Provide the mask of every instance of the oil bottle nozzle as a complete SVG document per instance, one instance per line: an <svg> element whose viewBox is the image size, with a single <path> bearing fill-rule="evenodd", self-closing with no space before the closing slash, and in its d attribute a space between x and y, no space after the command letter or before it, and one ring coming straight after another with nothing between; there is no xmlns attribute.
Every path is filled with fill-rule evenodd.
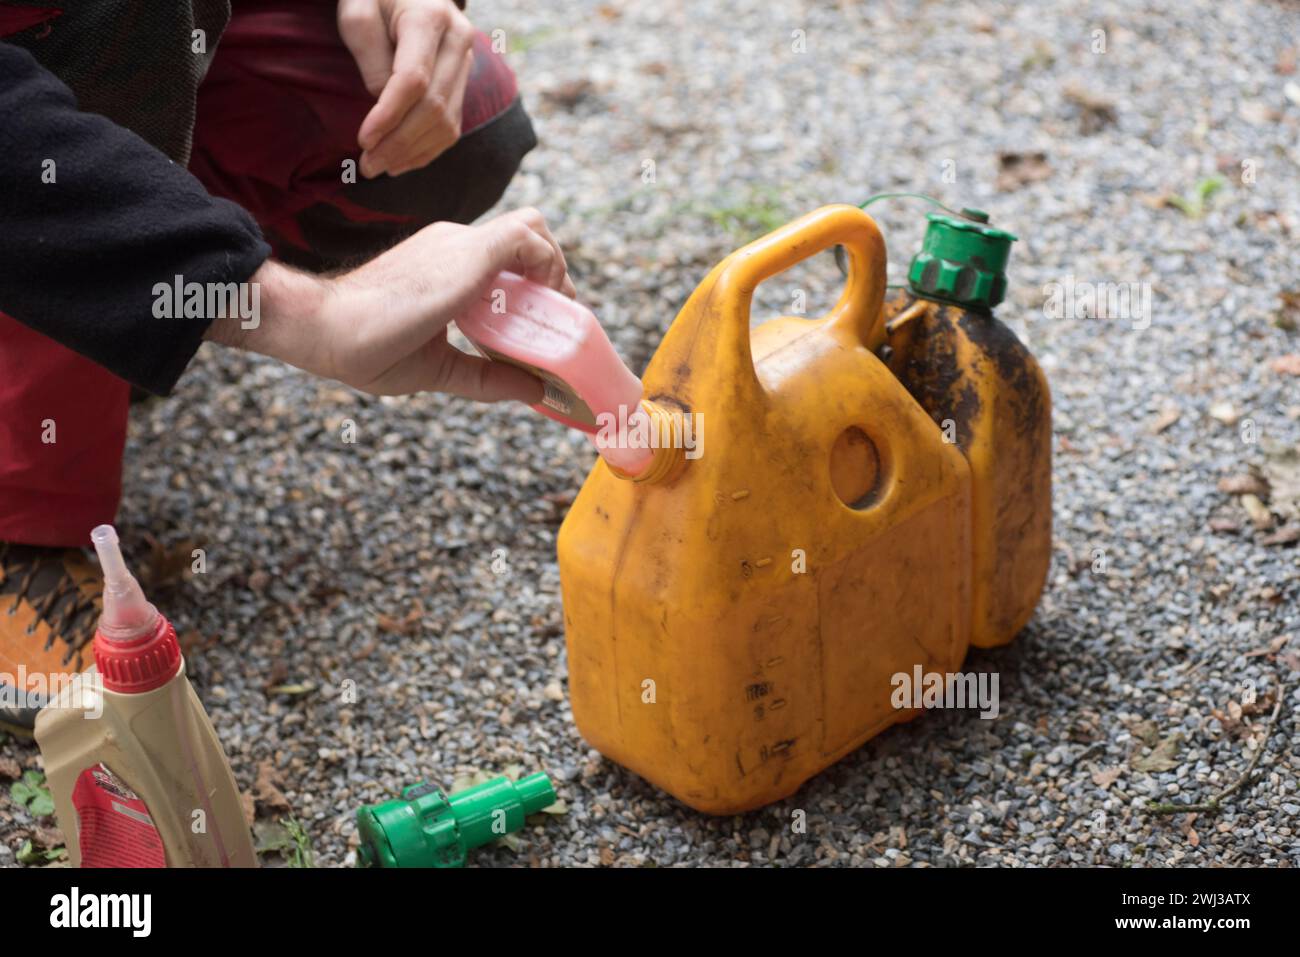
<svg viewBox="0 0 1300 957"><path fill-rule="evenodd" d="M677 476L686 462L683 434L682 415L648 399L642 399L640 410L653 437L650 452L644 463L635 471L624 469L607 460L611 472L619 478L642 484L661 484L666 483Z"/></svg>
<svg viewBox="0 0 1300 957"><path fill-rule="evenodd" d="M358 865L409 868L426 867L445 868L463 866L469 850L523 828L526 817L556 802L556 795L548 776L539 772L513 782L502 776L448 796L430 782L405 787L400 799L357 810L359 836Z"/></svg>
<svg viewBox="0 0 1300 957"><path fill-rule="evenodd" d="M139 584L127 568L120 551L118 536L113 526L105 524L92 529L91 539L99 559L104 579L103 606L98 632L110 641L126 642L153 631L159 612L145 597Z"/></svg>

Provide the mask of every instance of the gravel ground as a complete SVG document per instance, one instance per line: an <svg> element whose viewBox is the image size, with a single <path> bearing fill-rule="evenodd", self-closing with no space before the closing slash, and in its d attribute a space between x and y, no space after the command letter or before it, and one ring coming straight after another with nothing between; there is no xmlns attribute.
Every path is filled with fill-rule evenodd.
<svg viewBox="0 0 1300 957"><path fill-rule="evenodd" d="M567 3L565 23L531 3L475 0L470 12L483 30L503 29L542 141L502 205L538 204L555 224L579 288L636 370L643 367L686 295L722 255L773 226L828 201L859 201L879 190L922 190L955 205L981 206L1018 236L1004 318L1041 358L1055 399L1055 553L1047 591L1031 626L1005 650L972 653L967 668L1001 673L1001 717L939 711L884 733L779 805L738 818L705 819L598 755L577 736L569 710L555 551L556 529L594 457L578 437L514 407L472 407L433 396L378 401L256 359L205 349L174 398L134 409L121 523L137 546L145 529L188 556L188 539L206 547L208 570L161 601L190 642L191 671L244 788L257 790L263 822L292 815L304 825L322 867L353 863L355 807L394 796L403 783L545 769L554 776L565 806L505 845L476 853L478 865L1300 865L1300 612L1298 468L1285 452L1299 448L1300 322L1300 6L1293 2L787 3L648 0ZM1044 284L1077 281L1151 284L1150 320L1044 314ZM1148 800L1203 801L1236 780L1251 762L1282 687L1282 712L1251 778L1215 815L1151 817ZM795 285L828 304L840 279L828 256L760 289L758 312L779 311ZM877 205L895 263L905 265L922 232L920 203ZM0 863L10 863L33 822L0 794ZM0 756L35 765L35 751L7 742ZM1196 185L1218 175L1224 187L1200 205ZM793 809L807 811L807 834L790 833ZM345 680L356 682L356 704L339 703Z"/></svg>

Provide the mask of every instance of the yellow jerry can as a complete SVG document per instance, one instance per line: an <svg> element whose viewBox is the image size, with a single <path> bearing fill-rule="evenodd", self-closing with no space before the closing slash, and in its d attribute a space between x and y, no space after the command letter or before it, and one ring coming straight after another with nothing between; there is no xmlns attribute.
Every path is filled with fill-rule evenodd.
<svg viewBox="0 0 1300 957"><path fill-rule="evenodd" d="M582 736L603 753L700 811L724 815L756 808L790 795L812 776L890 725L919 713L893 706L894 675L958 671L969 646L1004 644L1025 623L1042 588L1050 546L1050 415L1046 384L1031 356L1000 323L993 334L966 321L992 322L987 276L959 277L960 294L943 295L954 281L942 245L931 251L942 265L911 284L925 295L884 303L886 252L875 220L855 206L829 206L814 212L731 254L709 274L684 305L644 374L645 393L667 438L690 436L692 448L657 451L655 467L633 482L598 460L560 529L558 545L573 713ZM836 244L848 250L848 282L832 311L820 320L781 316L750 331L750 302L757 284ZM929 351L945 366L927 367Z"/></svg>

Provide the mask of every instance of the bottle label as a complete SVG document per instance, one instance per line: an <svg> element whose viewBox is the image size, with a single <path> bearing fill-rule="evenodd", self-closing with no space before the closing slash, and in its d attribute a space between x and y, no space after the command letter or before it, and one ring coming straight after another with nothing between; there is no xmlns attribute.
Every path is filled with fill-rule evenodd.
<svg viewBox="0 0 1300 957"><path fill-rule="evenodd" d="M73 789L72 800L78 821L77 825L82 867L164 868L166 864L163 842L144 802L125 783L102 763L82 770Z"/></svg>
<svg viewBox="0 0 1300 957"><path fill-rule="evenodd" d="M595 431L598 423L595 414L568 383L547 370L504 355L471 340L474 347L490 360L505 363L522 369L542 380L544 387L544 395L541 405L557 413L586 431Z"/></svg>

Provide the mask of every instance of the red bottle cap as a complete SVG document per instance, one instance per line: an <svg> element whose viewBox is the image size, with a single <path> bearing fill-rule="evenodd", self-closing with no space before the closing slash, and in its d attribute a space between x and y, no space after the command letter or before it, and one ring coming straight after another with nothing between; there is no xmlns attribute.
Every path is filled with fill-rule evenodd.
<svg viewBox="0 0 1300 957"><path fill-rule="evenodd" d="M94 640L94 656L97 668L107 690L124 694L140 694L157 689L172 679L180 668L181 652L174 627L164 616L159 613L154 628L143 636L125 641L112 640L98 630Z"/></svg>

